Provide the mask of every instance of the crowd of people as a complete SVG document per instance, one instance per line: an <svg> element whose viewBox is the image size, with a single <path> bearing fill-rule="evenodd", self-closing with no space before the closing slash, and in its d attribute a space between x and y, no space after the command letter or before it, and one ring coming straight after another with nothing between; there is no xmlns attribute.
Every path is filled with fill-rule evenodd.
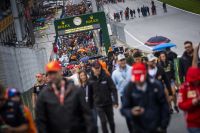
<svg viewBox="0 0 200 133"><path fill-rule="evenodd" d="M72 4L74 5L70 4L67 4L65 8L65 15L68 16L72 16L84 14L88 11L87 8L86 4L83 2L79 4Z"/></svg>
<svg viewBox="0 0 200 133"><path fill-rule="evenodd" d="M144 53L140 50L136 49L130 49L126 48L123 52L117 52L110 48L108 52L107 60L94 59L88 62L89 68L82 64L78 64L71 70L73 74L73 78L69 76L65 76L63 67L59 61L51 61L45 66L46 74L39 73L36 75L37 81L33 88L33 106L35 113L35 124L29 109L23 104L18 90L14 88L5 89L1 84L0 89L0 117L1 133L8 133L12 132L21 133L25 132L32 133L85 133L96 133L99 131L96 117L100 118L102 133L115 133L116 131L113 108L120 109L121 114L125 117L128 130L131 133L166 133L170 122L171 114L175 112L179 113L179 108L183 110L186 114L187 129L189 133L196 133L200 131L200 76L200 70L198 67L198 62L194 61L197 53L191 41L184 42L185 50L180 60L180 66L177 68L181 77L183 77L181 85L177 83L175 75L175 64L174 60L177 58L177 54L168 48L158 53ZM122 105L118 104L120 99ZM107 126L109 123L109 129Z"/></svg>
<svg viewBox="0 0 200 133"><path fill-rule="evenodd" d="M122 10L118 12L115 12L113 16L114 16L114 20L118 22L119 22L125 18L125 20L133 19L136 18L137 15L139 19L141 16L146 17L152 15L156 15L157 13L156 7L154 1L151 2L151 7L143 5L142 7L138 7L137 9L130 9L128 6L124 11ZM163 10L165 14L167 11L167 7L166 3L163 2Z"/></svg>
<svg viewBox="0 0 200 133"><path fill-rule="evenodd" d="M37 83L32 86L32 104L33 108L32 112L28 107L23 104L19 90L15 88L7 88L0 84L0 133L99 133L99 128L97 120L99 116L102 133L116 133L116 125L114 117L114 109L119 109L120 113L125 119L127 128L129 133L166 133L173 113L179 113L179 109L184 110L187 127L189 133L200 133L200 78L199 47L195 49L191 41L184 42L185 51L180 59L177 58L177 54L169 48L155 53L145 53L138 49L131 49L127 48L116 51L115 48L110 47L106 56L98 55L99 49L95 44L93 31L76 33L57 38L53 50L55 57L45 67L45 73L40 73L36 74ZM76 5L67 5L64 12L66 16L72 16L86 13L87 9L84 3ZM136 11L140 17L140 11L143 16L150 15L150 9L144 6ZM129 13L131 18L135 17L136 10L132 10L127 7L125 11L125 18L129 20ZM152 0L152 14L156 15L156 8ZM117 16L119 20L123 18L123 10ZM174 61L179 59L179 65Z"/></svg>

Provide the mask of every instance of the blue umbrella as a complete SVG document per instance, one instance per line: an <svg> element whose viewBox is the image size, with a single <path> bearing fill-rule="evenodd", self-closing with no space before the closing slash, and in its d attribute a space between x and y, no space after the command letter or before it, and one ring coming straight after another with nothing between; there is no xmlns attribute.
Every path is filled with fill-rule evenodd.
<svg viewBox="0 0 200 133"><path fill-rule="evenodd" d="M84 57L79 60L82 62L87 62L89 59L89 57L87 56Z"/></svg>
<svg viewBox="0 0 200 133"><path fill-rule="evenodd" d="M159 51L163 50L167 48L175 47L177 45L173 43L163 43L158 45L154 47L153 46L153 51Z"/></svg>
<svg viewBox="0 0 200 133"><path fill-rule="evenodd" d="M39 22L43 22L47 20L44 18L39 18L35 21Z"/></svg>

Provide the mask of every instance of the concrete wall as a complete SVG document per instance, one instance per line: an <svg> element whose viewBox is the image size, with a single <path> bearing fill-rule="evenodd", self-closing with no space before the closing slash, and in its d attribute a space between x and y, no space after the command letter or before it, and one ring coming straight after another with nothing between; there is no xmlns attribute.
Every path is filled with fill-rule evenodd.
<svg viewBox="0 0 200 133"><path fill-rule="evenodd" d="M31 88L34 85L35 81L35 74L39 72L44 72L44 66L47 62L48 58L47 60L46 50L44 49L40 49L34 50L36 49L22 48L18 48L10 47L0 46L0 82L9 87L14 87L18 89L22 92L24 92Z"/></svg>

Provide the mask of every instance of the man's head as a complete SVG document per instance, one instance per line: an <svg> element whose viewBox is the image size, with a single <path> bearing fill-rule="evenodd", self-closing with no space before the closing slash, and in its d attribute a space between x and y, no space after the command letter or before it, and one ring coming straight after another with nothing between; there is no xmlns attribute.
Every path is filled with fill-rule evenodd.
<svg viewBox="0 0 200 133"><path fill-rule="evenodd" d="M61 71L62 69L60 64L58 63L60 62L55 61L51 61L53 62L49 62L46 66L46 70L47 76L49 82L53 82L56 83L61 80L62 76L62 72Z"/></svg>
<svg viewBox="0 0 200 133"><path fill-rule="evenodd" d="M98 77L101 73L101 69L102 69L100 64L98 60L95 61L91 64L92 70L93 71L94 75Z"/></svg>
<svg viewBox="0 0 200 133"><path fill-rule="evenodd" d="M123 54L119 54L117 57L117 60L120 68L125 68L126 66L126 59L124 55Z"/></svg>
<svg viewBox="0 0 200 133"><path fill-rule="evenodd" d="M152 54L148 54L147 56L148 62L147 63L148 67L153 68L157 67L156 66L156 62L157 58Z"/></svg>
<svg viewBox="0 0 200 133"><path fill-rule="evenodd" d="M146 76L147 72L146 67L143 63L134 63L132 67L132 77L131 81L135 83L137 85L142 85L146 80Z"/></svg>
<svg viewBox="0 0 200 133"><path fill-rule="evenodd" d="M137 52L133 55L134 59L134 62L137 63L141 63L142 61L142 56L141 52L137 51L139 52Z"/></svg>
<svg viewBox="0 0 200 133"><path fill-rule="evenodd" d="M184 47L187 54L192 54L193 52L193 43L191 41L188 41L184 42Z"/></svg>
<svg viewBox="0 0 200 133"><path fill-rule="evenodd" d="M36 78L38 83L44 82L43 81L44 77L43 76L41 73L37 73L39 74L36 74Z"/></svg>

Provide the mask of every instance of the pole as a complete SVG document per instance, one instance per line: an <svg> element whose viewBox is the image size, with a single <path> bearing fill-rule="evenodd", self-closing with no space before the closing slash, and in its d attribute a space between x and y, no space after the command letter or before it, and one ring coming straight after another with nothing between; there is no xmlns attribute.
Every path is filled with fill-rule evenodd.
<svg viewBox="0 0 200 133"><path fill-rule="evenodd" d="M17 6L16 0L10 0L12 13L14 20L14 26L17 39L17 41L22 41L23 40L22 37L22 32L20 23L19 14Z"/></svg>
<svg viewBox="0 0 200 133"><path fill-rule="evenodd" d="M92 4L93 12L97 12L97 7L96 0L91 0L92 2Z"/></svg>

